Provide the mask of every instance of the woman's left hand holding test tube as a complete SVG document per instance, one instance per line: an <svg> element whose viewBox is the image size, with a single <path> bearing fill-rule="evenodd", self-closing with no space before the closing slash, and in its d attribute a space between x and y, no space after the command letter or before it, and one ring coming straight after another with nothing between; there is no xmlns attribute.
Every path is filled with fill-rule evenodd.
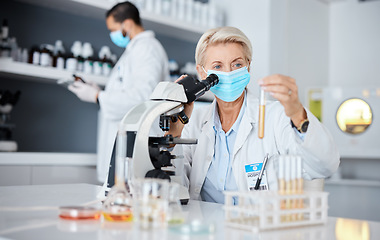
<svg viewBox="0 0 380 240"><path fill-rule="evenodd" d="M306 112L302 104L299 99L298 92L298 88L295 79L290 77L278 74L274 74L263 78L258 81L258 83L263 91L270 93L272 97L276 98L284 107L285 112L287 116L291 119L295 126L299 126L303 120L307 118Z"/></svg>

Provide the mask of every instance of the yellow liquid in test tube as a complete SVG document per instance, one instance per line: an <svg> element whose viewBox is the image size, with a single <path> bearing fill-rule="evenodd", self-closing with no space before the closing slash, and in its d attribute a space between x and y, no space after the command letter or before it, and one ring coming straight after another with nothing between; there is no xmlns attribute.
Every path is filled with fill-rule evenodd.
<svg viewBox="0 0 380 240"><path fill-rule="evenodd" d="M261 89L260 95L259 110L259 123L258 136L261 140L264 136L264 132L265 118L265 107L266 103L265 94L264 90Z"/></svg>

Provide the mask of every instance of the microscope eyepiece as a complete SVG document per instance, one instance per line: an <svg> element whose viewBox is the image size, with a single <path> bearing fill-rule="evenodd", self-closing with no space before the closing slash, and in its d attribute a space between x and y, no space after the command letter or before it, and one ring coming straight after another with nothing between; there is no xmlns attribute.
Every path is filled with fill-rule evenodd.
<svg viewBox="0 0 380 240"><path fill-rule="evenodd" d="M210 74L207 78L201 81L201 83L203 83L205 85L206 89L205 91L208 91L209 89L217 84L218 84L219 80L217 75L215 74Z"/></svg>
<svg viewBox="0 0 380 240"><path fill-rule="evenodd" d="M210 74L207 78L201 81L195 80L192 76L188 76L177 82L180 84L184 86L185 93L188 100L187 104L196 100L204 94L208 90L219 82L218 76L215 74Z"/></svg>

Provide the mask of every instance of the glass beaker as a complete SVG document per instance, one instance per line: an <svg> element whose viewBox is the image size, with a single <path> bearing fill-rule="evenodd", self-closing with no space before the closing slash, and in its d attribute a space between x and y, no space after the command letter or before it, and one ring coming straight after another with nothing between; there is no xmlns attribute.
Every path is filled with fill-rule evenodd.
<svg viewBox="0 0 380 240"><path fill-rule="evenodd" d="M126 157L126 131L119 131L117 136L116 155L116 163L115 180L115 184L111 189L103 205L103 211L102 213L106 221L114 221L119 222L132 221L133 217L132 210L132 199L130 193L127 189L125 181L127 180L126 176L125 166L131 164L132 160ZM130 167L132 166L128 166L128 172L131 172ZM128 176L128 181L130 178Z"/></svg>
<svg viewBox="0 0 380 240"><path fill-rule="evenodd" d="M169 204L168 209L167 220L170 225L175 224L180 224L184 222L184 216L181 205L179 196L179 192L180 186L178 183L172 182L169 185Z"/></svg>
<svg viewBox="0 0 380 240"><path fill-rule="evenodd" d="M146 178L142 179L135 179L133 184L134 190L133 198L134 200L134 217L139 226L144 229L158 228L167 226L167 220L166 218L168 211L169 181L163 179Z"/></svg>

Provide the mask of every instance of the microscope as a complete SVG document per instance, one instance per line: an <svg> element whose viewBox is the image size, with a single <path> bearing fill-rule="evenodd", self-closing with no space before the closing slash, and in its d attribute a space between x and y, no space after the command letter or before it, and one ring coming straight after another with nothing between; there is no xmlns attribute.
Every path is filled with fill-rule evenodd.
<svg viewBox="0 0 380 240"><path fill-rule="evenodd" d="M196 144L198 139L183 139L167 135L160 137L148 136L153 123L159 118L159 125L162 131L169 131L171 122L180 121L184 124L187 124L189 120L184 111L184 104L193 102L203 95L208 90L219 82L217 75L211 74L205 79L200 81L188 76L177 82L160 82L152 93L149 101L137 105L126 114L120 122L118 136L121 134L126 134L126 144L116 145L116 140L115 142L111 158L108 178L107 187L112 187L115 183L115 164L116 152L125 152L127 157L132 159L131 171L134 178L142 178L146 177L153 178L158 178L171 180L175 179L175 166L173 166L173 161L177 157L171 153L170 145L179 144ZM189 198L188 190L184 186L180 191L180 198L182 203L186 204Z"/></svg>

